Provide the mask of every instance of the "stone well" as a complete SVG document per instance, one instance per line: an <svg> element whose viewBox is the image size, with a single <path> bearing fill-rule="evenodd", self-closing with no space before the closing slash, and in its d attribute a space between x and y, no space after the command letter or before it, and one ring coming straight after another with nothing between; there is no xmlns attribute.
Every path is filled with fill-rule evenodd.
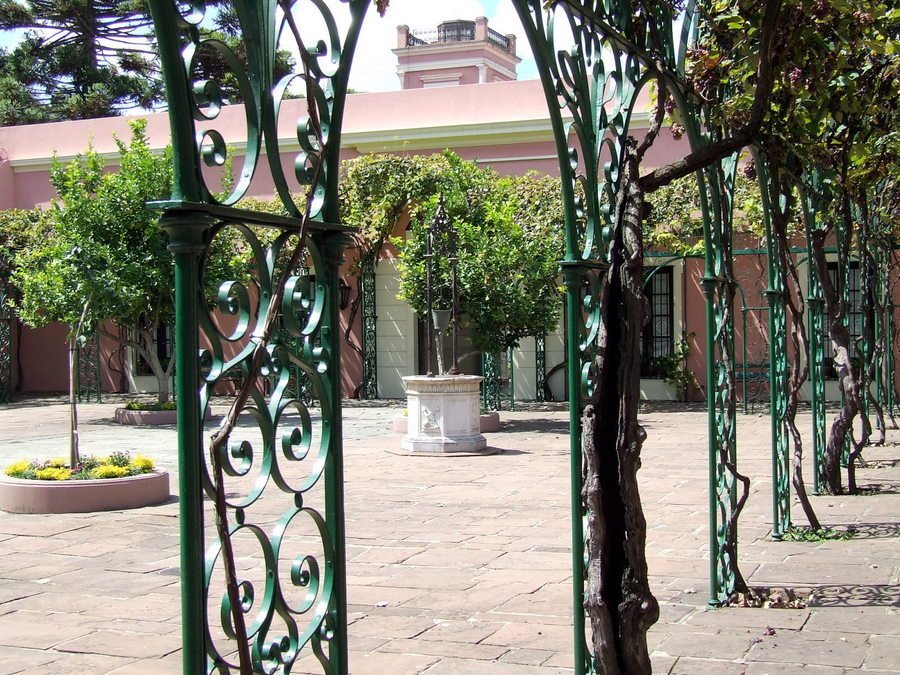
<svg viewBox="0 0 900 675"><path fill-rule="evenodd" d="M480 383L483 377L469 375L409 376L402 378L407 392L408 406L408 433L401 439L401 447L405 450L418 453L477 453L485 450L487 441L480 431Z"/></svg>

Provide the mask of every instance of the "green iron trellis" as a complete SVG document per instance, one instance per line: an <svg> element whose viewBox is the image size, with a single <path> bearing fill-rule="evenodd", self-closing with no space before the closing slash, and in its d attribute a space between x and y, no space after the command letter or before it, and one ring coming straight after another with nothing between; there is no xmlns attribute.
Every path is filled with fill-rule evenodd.
<svg viewBox="0 0 900 675"><path fill-rule="evenodd" d="M534 337L535 351L535 400L538 402L545 402L546 370L546 335L542 334Z"/></svg>
<svg viewBox="0 0 900 675"><path fill-rule="evenodd" d="M684 73L684 57L695 30L695 3L687 3L684 19L676 23L662 8L650 32L663 43L662 53L650 54L648 35L637 35L631 24L630 6L569 1L557 2L546 13L540 0L513 0L538 63L557 148L562 183L566 241L565 259L561 263L566 290L567 342L567 374L571 437L570 458L573 534L573 606L583 607L586 562L585 539L585 509L581 497L581 401L592 393L600 313L599 301L601 278L606 269L616 192L622 177L625 140L628 136L637 95L659 61L683 115L692 149L713 140L703 126L700 111L682 95L679 81ZM731 194L735 162L734 157L699 175L704 219L704 236L708 243L703 284L707 299L708 363L717 365L708 374L711 544L710 603L719 605L733 591L735 552L726 545L735 499L733 468L736 462L733 386L733 337L729 267ZM593 666L584 637L584 617L576 611L574 625L575 673L590 672ZM569 30L557 30L559 23Z"/></svg>
<svg viewBox="0 0 900 675"><path fill-rule="evenodd" d="M244 64L223 44L201 38L204 5L151 1L168 92L175 164L175 189L162 220L176 258L178 390L201 392L200 405L179 407L184 649L185 673L229 672L233 667L207 621L217 569L228 545L248 535L263 549L267 572L263 593L256 593L249 580L240 581L240 598L222 598L220 629L228 637L249 641L255 670L288 670L307 642L328 672L346 672L340 432L339 359L335 297L339 252L344 243L339 230L326 225L337 220L337 152L349 63L368 1L352 0L339 3L351 16L349 31L341 37L325 2L305 2L324 18L328 41L304 40L300 47L310 114L299 126L299 183L314 182L311 214L316 222L307 242L317 273L316 311L307 326L291 328L305 340L302 354L289 354L277 344L271 347L261 378L268 380L272 391L259 386L246 410L262 432L262 478L271 477L291 502L271 536L248 521L260 492L230 503L230 531L204 562L202 488L212 489L208 468L202 464L200 416L212 387L226 371L239 367L251 379L250 348L261 337L252 330L272 297L276 265L302 220L279 156L276 127L286 87L273 81L272 64L278 30L301 2L235 1L248 54ZM648 51L650 35L638 35L631 24L631 7L561 0L545 11L543 0L513 0L537 59L559 156L565 209L566 255L562 265L567 295L567 379L570 401L573 582L574 607L583 606L585 562L584 507L581 500L581 400L591 393L598 331L600 278L606 268L614 199L637 94L660 62L684 118L692 149L712 140L695 105L679 93L685 54L695 28L694 2L687 3L686 19L678 22L662 8L649 33L663 42L662 54ZM710 602L717 605L731 592L736 551L726 545L734 497L734 477L726 467L736 462L734 434L732 288L729 272L732 159L698 174L707 247L703 284L707 299L708 373L711 541ZM247 113L246 157L232 196L217 202L205 184L201 164L222 165L228 149L223 136L213 128L222 100L217 82L193 81L193 64L205 49L223 56L236 76ZM312 378L323 409L317 466L324 468L324 515L303 501L322 476L314 470L298 489L287 482L275 452L284 410L296 406L302 423L279 437L288 460L301 461L314 450L303 403L283 397L287 361L301 365ZM211 239L230 228L236 230L254 254L258 304L238 281L219 285L218 312L235 316L239 330L225 333L207 311L201 291L201 261ZM307 591L300 607L287 601L274 564L284 543L283 530L299 515L311 517L321 539L323 564L307 554L294 559L290 583ZM262 161L267 161L288 219L234 208ZM251 442L242 441L221 458L232 476L247 475L255 463ZM583 612L574 613L575 673L591 672ZM252 621L245 635L230 621L228 607L237 603ZM284 317L290 317L293 303L311 301L289 284ZM279 233L268 247L249 225L274 227ZM198 326L212 345L198 360ZM241 346L237 356L226 359L224 345ZM569 37L558 36L554 20L569 27ZM322 347L312 348L317 335Z"/></svg>
<svg viewBox="0 0 900 675"><path fill-rule="evenodd" d="M77 382L77 394L78 402L102 402L101 379L101 362L100 339L99 333L96 331L87 337L83 344L79 343L77 359L78 369L76 374Z"/></svg>
<svg viewBox="0 0 900 675"><path fill-rule="evenodd" d="M483 379L481 383L482 391L482 402L481 406L483 411L496 411L501 410L501 375L500 371L501 367L501 361L499 353L495 353L483 352L481 358L482 375Z"/></svg>
<svg viewBox="0 0 900 675"><path fill-rule="evenodd" d="M825 347L825 303L823 295L822 284L817 268L810 255L807 259L808 281L808 294L807 303L809 315L809 376L811 395L812 432L813 494L820 494L824 480L823 472L826 437ZM821 221L821 213L813 194L805 189L802 194L802 202L807 241L812 242L812 232L823 229L825 224ZM819 185L819 176L815 173L812 177L812 184L814 191Z"/></svg>
<svg viewBox="0 0 900 675"><path fill-rule="evenodd" d="M363 375L362 398L370 400L378 398L377 361L377 342L376 331L377 321L375 288L376 288L375 260L370 257L364 260L361 267L361 274L362 332L362 362Z"/></svg>
<svg viewBox="0 0 900 675"><path fill-rule="evenodd" d="M308 647L328 673L347 673L339 332L337 308L338 266L348 239L338 220L337 186L340 133L350 63L369 0L348 0L331 7L320 1L234 0L246 59L201 32L208 12L203 2L151 1L167 93L173 146L174 184L171 200L158 204L176 262L177 390L198 393L197 400L183 394L178 411L183 647L184 673L289 672ZM215 54L226 63L245 104L246 138L237 139L246 149L232 194L217 200L206 183L205 167L224 166L230 149L217 120L223 101L222 83L201 78L196 69L205 54ZM214 387L230 370L252 385L243 407L233 412L252 425L236 427L222 449L204 462L201 418ZM230 280L207 278L206 253L219 236L250 253L249 274ZM240 209L238 204L263 164L271 175L286 217ZM321 419L313 419L306 404L288 392L291 366L304 370L320 407ZM274 54L287 40L300 55L302 72L274 81ZM283 163L276 126L295 109L298 118L294 157ZM222 528L206 531L203 492L221 505ZM307 95L299 107L285 99L292 81ZM315 291L302 281L302 267L316 271ZM261 569L240 567L244 554L263 564ZM277 335L266 330L266 324L283 326ZM333 9L344 13L348 21L338 22ZM300 350L288 351L287 343L300 343ZM207 347L199 351L201 333Z"/></svg>
<svg viewBox="0 0 900 675"><path fill-rule="evenodd" d="M757 160L767 246L768 287L766 293L769 309L769 384L772 449L773 511L773 522L772 537L778 541L791 526L790 505L790 452L787 422L788 382L787 327L784 280L777 262L781 245L773 233L769 213L767 174L765 166L758 155L754 155Z"/></svg>
<svg viewBox="0 0 900 675"><path fill-rule="evenodd" d="M13 387L13 355L15 346L13 338L14 327L16 319L9 303L9 294L10 288L8 280L8 263L4 260L0 260L0 403L8 403L12 401Z"/></svg>

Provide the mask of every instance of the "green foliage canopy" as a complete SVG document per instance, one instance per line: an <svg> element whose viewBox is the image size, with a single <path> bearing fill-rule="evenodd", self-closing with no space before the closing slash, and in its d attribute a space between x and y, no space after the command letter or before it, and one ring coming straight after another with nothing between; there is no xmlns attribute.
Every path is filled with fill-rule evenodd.
<svg viewBox="0 0 900 675"><path fill-rule="evenodd" d="M136 0L0 0L0 30L25 30L25 37L11 50L0 50L0 124L6 125L111 116L126 108L153 106L163 100L163 91L151 38L151 22L144 3Z"/></svg>
<svg viewBox="0 0 900 675"><path fill-rule="evenodd" d="M146 201L168 197L171 184L171 163L166 155L153 155L146 137L144 120L132 123L132 136L128 145L121 139L116 140L121 159L118 172L105 172L103 158L92 149L65 166L56 161L51 170L51 181L59 196L50 210L53 226L48 236L22 251L17 261L13 281L22 294L17 312L25 322L38 327L54 320L76 326L87 305L86 324L95 328L102 320L111 319L128 326L157 319L166 322L172 318L173 269L165 235L157 226L158 215L144 207Z"/></svg>
<svg viewBox="0 0 900 675"><path fill-rule="evenodd" d="M446 211L457 233L458 279L461 311L468 316L475 348L496 353L516 344L525 336L550 332L557 324L561 295L557 286L558 262L563 254L561 195L558 180L545 176L501 177L449 152L429 157L377 156L352 160L346 168L343 188L345 223L362 226L360 234L362 255L377 255L404 210L410 210L411 228L406 239L393 239L401 252L401 293L420 317L426 314L425 251L428 225L435 213L440 195L444 198ZM437 256L434 265L435 308L451 307L450 264L446 256ZM447 242L436 242L437 248L444 248Z"/></svg>

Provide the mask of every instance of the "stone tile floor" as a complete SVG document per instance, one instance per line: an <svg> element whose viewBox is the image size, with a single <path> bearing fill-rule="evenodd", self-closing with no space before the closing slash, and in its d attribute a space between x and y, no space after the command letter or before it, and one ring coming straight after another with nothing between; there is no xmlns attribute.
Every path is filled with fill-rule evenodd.
<svg viewBox="0 0 900 675"><path fill-rule="evenodd" d="M400 407L351 404L344 411L350 670L352 674L517 675L572 672L570 550L567 412L558 405L532 405L502 414L503 430L488 436L490 446L503 451L489 456L423 457L394 454L400 440L389 428ZM705 413L695 406L651 406L641 417L649 436L644 448L641 489L648 529L647 551L653 591L660 602L660 619L649 634L655 673L831 674L857 672L900 673L900 431L889 431L887 445L864 452L868 467L859 471L859 483L871 489L867 495L811 498L824 525L857 529L851 540L813 543L774 542L768 538L771 509L771 465L768 416L738 415L739 468L752 479L750 499L741 523L740 568L752 586L815 591L806 609L706 609L708 558ZM0 514L0 674L181 673L177 499L166 505L131 511L49 516ZM0 407L0 466L24 457L65 455L68 409L54 399L39 399ZM111 422L115 403L81 405L82 447L88 454L128 448L152 454L162 467L177 473L174 428L122 428ZM248 576L259 569L257 552L238 556ZM293 672L318 672L317 663L308 657ZM262 504L259 520L272 523L278 513ZM795 523L805 522L796 501L792 506ZM803 414L801 428L809 429L809 415ZM225 412L223 400L213 410Z"/></svg>

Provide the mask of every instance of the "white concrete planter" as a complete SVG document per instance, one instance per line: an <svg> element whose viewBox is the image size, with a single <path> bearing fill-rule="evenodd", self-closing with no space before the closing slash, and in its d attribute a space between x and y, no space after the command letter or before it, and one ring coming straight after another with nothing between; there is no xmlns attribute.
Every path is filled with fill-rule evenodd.
<svg viewBox="0 0 900 675"><path fill-rule="evenodd" d="M417 453L477 453L485 450L487 441L480 431L480 376L458 375L454 376L410 376L402 378L407 391L408 407L408 429L401 441L401 447L405 450Z"/></svg>
<svg viewBox="0 0 900 675"><path fill-rule="evenodd" d="M0 510L16 513L38 514L51 513L71 513L130 509L153 505L167 501L169 497L169 474L164 471L155 471L130 477L93 480L48 481L0 476Z"/></svg>

